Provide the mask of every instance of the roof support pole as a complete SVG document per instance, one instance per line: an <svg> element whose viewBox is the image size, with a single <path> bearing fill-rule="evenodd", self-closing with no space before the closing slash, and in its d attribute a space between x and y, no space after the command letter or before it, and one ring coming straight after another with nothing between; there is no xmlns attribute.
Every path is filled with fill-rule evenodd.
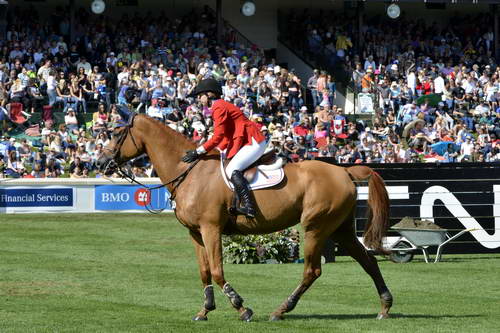
<svg viewBox="0 0 500 333"><path fill-rule="evenodd" d="M490 6L493 13L494 27L494 50L493 54L498 63L498 61L500 57L499 42L499 24L498 5L494 4Z"/></svg>
<svg viewBox="0 0 500 333"><path fill-rule="evenodd" d="M217 37L217 42L219 45L222 44L222 35L223 27L222 8L222 0L216 0L216 17Z"/></svg>

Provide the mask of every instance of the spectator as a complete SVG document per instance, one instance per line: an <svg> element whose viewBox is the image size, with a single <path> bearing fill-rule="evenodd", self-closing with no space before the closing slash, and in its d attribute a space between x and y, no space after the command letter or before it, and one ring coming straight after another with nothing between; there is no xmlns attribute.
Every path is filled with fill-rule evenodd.
<svg viewBox="0 0 500 333"><path fill-rule="evenodd" d="M23 173L25 169L25 168L22 162L18 159L17 154L15 150L13 150L8 153L8 158L7 165L5 171L4 171L6 175L15 178L20 178ZM16 141L13 138L12 142Z"/></svg>
<svg viewBox="0 0 500 333"><path fill-rule="evenodd" d="M74 110L73 108L68 108L68 114L64 116L66 128L70 131L70 133L77 135L79 131L78 125L78 121Z"/></svg>
<svg viewBox="0 0 500 333"><path fill-rule="evenodd" d="M65 79L61 78L58 83L58 84L56 88L56 101L62 101L64 105L64 109L63 112L66 112L68 107L68 101L70 101L71 97L70 90Z"/></svg>
<svg viewBox="0 0 500 333"><path fill-rule="evenodd" d="M86 101L84 95L84 91L82 87L79 82L80 81L74 80L71 82L70 89L70 96L68 100L68 103L74 104L74 110L78 111L80 106L82 107L84 113L88 112L87 111L87 106Z"/></svg>

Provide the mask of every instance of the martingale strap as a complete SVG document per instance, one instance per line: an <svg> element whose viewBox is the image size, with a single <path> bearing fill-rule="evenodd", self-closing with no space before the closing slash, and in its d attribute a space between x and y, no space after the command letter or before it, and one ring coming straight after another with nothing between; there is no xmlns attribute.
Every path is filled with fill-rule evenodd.
<svg viewBox="0 0 500 333"><path fill-rule="evenodd" d="M118 168L121 178L125 179L131 182L141 186L149 191L161 188L168 185L172 184L173 188L170 194L169 201L171 202L175 200L176 190L184 180L190 171L198 164L199 160L196 160L190 164L188 168L179 175L170 181L154 187L149 188L144 184L136 180L134 176L125 171L120 167ZM155 210L151 209L146 205L146 209L151 213L156 214L161 213L165 208L159 210Z"/></svg>

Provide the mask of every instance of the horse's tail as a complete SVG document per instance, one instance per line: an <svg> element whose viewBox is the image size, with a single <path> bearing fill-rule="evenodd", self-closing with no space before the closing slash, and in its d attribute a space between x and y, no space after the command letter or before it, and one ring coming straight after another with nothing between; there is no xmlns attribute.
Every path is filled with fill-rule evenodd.
<svg viewBox="0 0 500 333"><path fill-rule="evenodd" d="M383 248L382 240L389 226L389 197L383 180L379 174L367 166L354 166L345 169L354 181L359 181L368 180L369 187L368 210L368 220L364 232L364 244L369 248L381 253L388 254L387 250Z"/></svg>

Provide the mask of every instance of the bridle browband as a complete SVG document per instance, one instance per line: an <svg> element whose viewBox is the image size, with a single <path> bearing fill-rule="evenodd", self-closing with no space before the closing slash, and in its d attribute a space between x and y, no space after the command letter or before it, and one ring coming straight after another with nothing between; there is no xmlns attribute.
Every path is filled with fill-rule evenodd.
<svg viewBox="0 0 500 333"><path fill-rule="evenodd" d="M104 170L104 174L108 168L113 168L117 170L120 177L143 187L150 191L164 187L172 184L173 188L170 194L169 200L171 201L175 200L176 190L184 180L190 171L196 166L200 159L198 159L191 163L186 170L170 181L153 187L148 187L144 184L136 180L134 174L123 169L116 161L117 156L118 156L128 134L129 134L132 141L137 150L140 150L132 134L131 130L136 114L132 113L127 124L124 131L120 132L117 143L113 149L105 148L104 149L111 151L113 155ZM146 209L151 213L157 214L162 212L165 208L157 210L152 210L146 204Z"/></svg>

